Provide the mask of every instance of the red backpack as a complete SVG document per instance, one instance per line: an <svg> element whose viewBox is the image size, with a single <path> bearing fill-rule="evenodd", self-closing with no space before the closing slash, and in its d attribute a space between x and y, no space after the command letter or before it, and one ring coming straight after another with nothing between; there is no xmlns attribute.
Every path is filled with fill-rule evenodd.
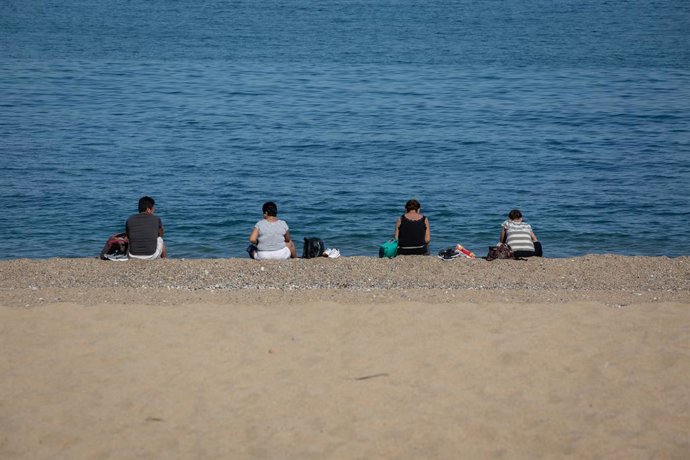
<svg viewBox="0 0 690 460"><path fill-rule="evenodd" d="M110 236L100 253L100 259L107 260L120 259L127 258L129 241L126 233L118 233Z"/></svg>

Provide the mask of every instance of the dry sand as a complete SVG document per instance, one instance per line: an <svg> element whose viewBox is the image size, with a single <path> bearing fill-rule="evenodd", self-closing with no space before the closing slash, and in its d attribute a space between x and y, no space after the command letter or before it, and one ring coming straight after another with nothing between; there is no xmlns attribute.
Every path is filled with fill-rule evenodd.
<svg viewBox="0 0 690 460"><path fill-rule="evenodd" d="M239 260L187 260L110 262L86 259L0 262L0 459L187 458L557 458L684 459L690 457L690 258L589 256L580 258L493 262L412 257L383 260L362 257L274 262Z"/></svg>

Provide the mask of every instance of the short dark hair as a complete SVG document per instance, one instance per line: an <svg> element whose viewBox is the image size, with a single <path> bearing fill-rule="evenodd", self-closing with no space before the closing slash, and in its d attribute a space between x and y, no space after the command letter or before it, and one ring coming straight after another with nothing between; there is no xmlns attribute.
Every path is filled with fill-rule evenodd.
<svg viewBox="0 0 690 460"><path fill-rule="evenodd" d="M419 201L415 199L411 199L406 202L405 207L406 212L409 212L413 210L417 210L421 209L421 205Z"/></svg>
<svg viewBox="0 0 690 460"><path fill-rule="evenodd" d="M148 209L153 209L155 203L154 199L148 196L145 196L139 199L138 208L139 212L144 212Z"/></svg>
<svg viewBox="0 0 690 460"><path fill-rule="evenodd" d="M520 210L516 209L514 209L509 212L508 217L511 220L522 218L522 214Z"/></svg>
<svg viewBox="0 0 690 460"><path fill-rule="evenodd" d="M263 204L262 209L263 213L267 214L269 216L277 217L277 205L273 202L270 201Z"/></svg>

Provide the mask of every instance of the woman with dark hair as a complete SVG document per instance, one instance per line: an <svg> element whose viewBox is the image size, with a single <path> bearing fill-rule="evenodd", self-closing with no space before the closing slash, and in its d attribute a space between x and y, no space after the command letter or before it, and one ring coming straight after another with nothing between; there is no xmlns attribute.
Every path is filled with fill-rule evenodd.
<svg viewBox="0 0 690 460"><path fill-rule="evenodd" d="M523 222L523 217L521 211L517 209L514 209L509 212L507 220L502 223L500 242L508 244L512 251L514 257L521 257L542 256L542 249L541 245L533 231L530 224Z"/></svg>
<svg viewBox="0 0 690 460"><path fill-rule="evenodd" d="M263 219L256 223L250 235L249 240L251 244L248 251L251 258L261 260L276 260L292 258L296 258L296 248L293 241L291 240L288 226L286 222L277 218L277 205L273 202L265 202L262 208L263 214Z"/></svg>
<svg viewBox="0 0 690 460"><path fill-rule="evenodd" d="M398 240L398 255L429 255L429 250L428 245L430 241L430 228L428 218L420 213L421 207L420 203L415 199L410 199L405 206L405 214L396 220L395 234L394 238Z"/></svg>

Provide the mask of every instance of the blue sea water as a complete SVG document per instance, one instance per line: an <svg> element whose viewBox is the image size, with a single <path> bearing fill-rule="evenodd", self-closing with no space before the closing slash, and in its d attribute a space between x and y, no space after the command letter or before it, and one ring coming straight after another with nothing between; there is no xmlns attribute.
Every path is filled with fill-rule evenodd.
<svg viewBox="0 0 690 460"><path fill-rule="evenodd" d="M88 0L4 0L0 10L0 258L94 257L110 234L120 231L142 195L152 195L165 227L171 257L241 257L264 200L275 200L295 239L317 235L346 255L376 255L378 245L389 237L407 199L418 198L431 222L432 252L459 242L481 255L496 241L508 210L519 207L543 243L546 256L563 257L594 253L677 256L690 254L690 3L685 0L630 1L502 0L399 1L395 0L149 0L145 2Z"/></svg>

